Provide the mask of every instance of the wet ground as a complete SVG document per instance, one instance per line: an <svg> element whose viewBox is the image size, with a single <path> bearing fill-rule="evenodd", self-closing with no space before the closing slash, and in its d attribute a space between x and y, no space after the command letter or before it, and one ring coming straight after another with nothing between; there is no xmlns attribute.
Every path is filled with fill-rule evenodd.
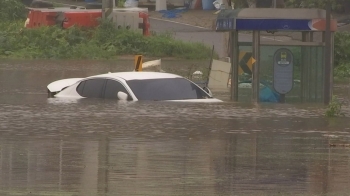
<svg viewBox="0 0 350 196"><path fill-rule="evenodd" d="M316 104L241 104L229 102L210 104L147 102L124 103L111 100L96 100L92 99L72 100L48 99L46 93L46 85L54 80L71 77L81 77L113 71L128 71L133 69L131 61L16 61L0 60L0 195L51 195L80 195L84 196L107 195L211 195L308 195L350 195L350 128L349 124L350 112L349 104L344 106L345 117L331 119L324 117L324 106ZM208 62L189 62L163 61L162 69L186 76L191 65L206 66ZM349 98L345 85L338 85L335 91L345 99ZM215 94L225 100L228 94Z"/></svg>

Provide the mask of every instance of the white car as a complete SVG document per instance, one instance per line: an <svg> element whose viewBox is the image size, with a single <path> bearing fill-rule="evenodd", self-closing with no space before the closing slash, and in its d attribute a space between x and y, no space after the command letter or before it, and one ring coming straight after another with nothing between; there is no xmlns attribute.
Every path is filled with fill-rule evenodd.
<svg viewBox="0 0 350 196"><path fill-rule="evenodd" d="M51 83L47 86L49 95L50 97L67 98L99 98L134 101L144 100L161 101L175 101L198 102L223 102L220 100L212 97L210 90L206 88L202 88L193 82L187 79L177 75L168 73L150 72L119 72L117 73L110 73L83 78L74 78L59 80Z"/></svg>

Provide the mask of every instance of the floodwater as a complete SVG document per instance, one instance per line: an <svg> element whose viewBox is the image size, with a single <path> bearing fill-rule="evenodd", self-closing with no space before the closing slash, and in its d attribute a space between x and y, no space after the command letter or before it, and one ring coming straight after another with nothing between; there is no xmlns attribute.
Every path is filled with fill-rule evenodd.
<svg viewBox="0 0 350 196"><path fill-rule="evenodd" d="M118 102L111 100L99 100L91 99L73 100L47 99L46 84L58 79L73 77L81 77L108 72L133 70L132 61L18 61L0 60L0 196L15 195L65 195L93 196L98 195L140 195L144 196L201 195L270 195L350 195L350 110L348 102L342 107L346 117L334 118L324 118L324 106L316 104L241 104L228 102L212 104L148 102ZM206 67L209 62L187 62L163 61L162 68L185 76L191 66ZM335 90L346 100L349 95L345 85L339 85ZM227 99L222 93L220 98Z"/></svg>

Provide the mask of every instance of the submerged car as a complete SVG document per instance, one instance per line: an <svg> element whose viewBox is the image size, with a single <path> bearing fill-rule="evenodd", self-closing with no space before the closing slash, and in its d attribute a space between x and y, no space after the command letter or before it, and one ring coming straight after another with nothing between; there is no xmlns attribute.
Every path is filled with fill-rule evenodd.
<svg viewBox="0 0 350 196"><path fill-rule="evenodd" d="M168 73L150 72L119 72L117 73L110 73L83 78L74 78L59 80L51 83L47 86L49 95L49 97L68 98L99 98L134 101L146 100L157 101L176 101L199 102L223 102L220 100L212 97L211 91L207 88L202 88L193 82L187 79L177 75Z"/></svg>

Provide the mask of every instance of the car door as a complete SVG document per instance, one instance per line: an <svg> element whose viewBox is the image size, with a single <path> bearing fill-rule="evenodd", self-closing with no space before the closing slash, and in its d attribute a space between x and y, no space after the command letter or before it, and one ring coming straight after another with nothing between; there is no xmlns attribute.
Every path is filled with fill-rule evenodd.
<svg viewBox="0 0 350 196"><path fill-rule="evenodd" d="M105 90L104 91L104 96L102 96L106 99L115 99L119 100L117 95L119 91L126 93L128 96L128 100L132 100L131 96L130 95L126 89L123 84L115 80L107 79L106 82Z"/></svg>
<svg viewBox="0 0 350 196"><path fill-rule="evenodd" d="M83 97L90 98L102 98L103 95L102 94L104 86L106 82L106 79L100 78L92 78L94 79L90 79L82 81L78 86L77 89L76 88L78 94Z"/></svg>

